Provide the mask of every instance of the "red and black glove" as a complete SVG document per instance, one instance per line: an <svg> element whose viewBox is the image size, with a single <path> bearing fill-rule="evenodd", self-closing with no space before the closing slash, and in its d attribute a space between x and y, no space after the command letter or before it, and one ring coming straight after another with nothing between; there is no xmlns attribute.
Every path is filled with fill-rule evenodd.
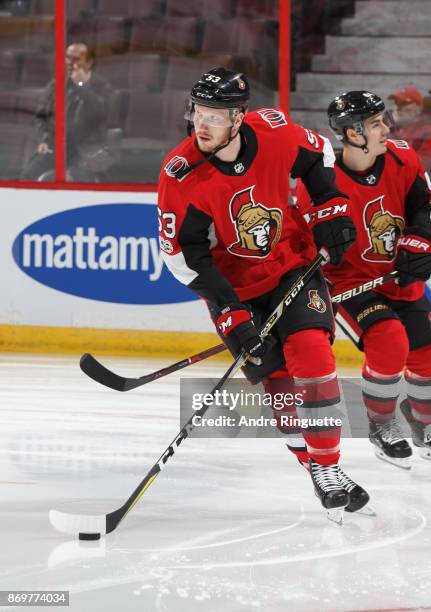
<svg viewBox="0 0 431 612"><path fill-rule="evenodd" d="M311 227L317 249L325 247L328 252L330 258L330 262L335 265L339 265L345 253L351 245L356 240L356 228L348 213L349 205L347 201L340 199L340 202L332 201L319 206L313 206L304 216Z"/></svg>
<svg viewBox="0 0 431 612"><path fill-rule="evenodd" d="M216 322L217 327L224 337L228 335L234 338L243 351L244 351L254 358L262 358L266 351L266 346L264 342L260 337L257 330L252 321L250 313L244 305L240 303L233 303L224 307L221 311Z"/></svg>
<svg viewBox="0 0 431 612"><path fill-rule="evenodd" d="M400 287L405 287L414 282L428 280L431 274L431 230L417 226L413 226L405 229L404 235L399 237L396 244L397 254L394 267L399 273L399 279L398 283Z"/></svg>

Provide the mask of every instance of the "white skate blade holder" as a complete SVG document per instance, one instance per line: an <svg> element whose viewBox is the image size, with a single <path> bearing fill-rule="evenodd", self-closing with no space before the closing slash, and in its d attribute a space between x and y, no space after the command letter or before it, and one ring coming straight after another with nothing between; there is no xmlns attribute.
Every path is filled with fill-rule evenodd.
<svg viewBox="0 0 431 612"><path fill-rule="evenodd" d="M376 517L377 515L376 511L375 510L368 502L363 508L352 513L348 513L352 515L352 516L357 515L361 515L371 517Z"/></svg>
<svg viewBox="0 0 431 612"><path fill-rule="evenodd" d="M376 457L381 460L389 463L399 468L406 470L411 470L412 465L411 464L411 457L403 458L394 458L390 457L383 452L380 448L376 447L374 450Z"/></svg>
<svg viewBox="0 0 431 612"><path fill-rule="evenodd" d="M338 526L342 526L343 524L345 506L330 509L326 509L327 516L328 520L338 525Z"/></svg>
<svg viewBox="0 0 431 612"><path fill-rule="evenodd" d="M427 460L431 460L431 448L427 446L423 446L425 447L418 447L418 453L421 458Z"/></svg>

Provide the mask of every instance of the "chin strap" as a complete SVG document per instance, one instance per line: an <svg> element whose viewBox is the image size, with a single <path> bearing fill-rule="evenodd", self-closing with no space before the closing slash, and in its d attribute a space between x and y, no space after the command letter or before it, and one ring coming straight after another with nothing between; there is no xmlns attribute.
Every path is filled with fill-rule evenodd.
<svg viewBox="0 0 431 612"><path fill-rule="evenodd" d="M368 154L369 153L367 137L364 134L363 136L366 142L362 145L359 145L354 143L351 141L346 137L347 144L348 144L353 147L360 149L366 154Z"/></svg>
<svg viewBox="0 0 431 612"><path fill-rule="evenodd" d="M344 133L344 134L347 144L348 144L353 147L361 149L365 154L369 153L368 145L368 141L366 136L364 133L364 129L362 124L355 124L357 125L353 126L355 130L358 134L363 136L365 143L362 145L358 145L350 141L348 137L347 138L346 129ZM358 130L360 129L361 131Z"/></svg>
<svg viewBox="0 0 431 612"><path fill-rule="evenodd" d="M226 147L230 144L234 137L232 135L233 125L230 129L230 134L228 139L226 143L218 146L210 154L206 156L201 160L190 166L186 167L178 172L177 172L176 176L177 180L181 180L192 171L206 162L214 158L218 152ZM191 137L192 131L190 121L187 130L188 133Z"/></svg>

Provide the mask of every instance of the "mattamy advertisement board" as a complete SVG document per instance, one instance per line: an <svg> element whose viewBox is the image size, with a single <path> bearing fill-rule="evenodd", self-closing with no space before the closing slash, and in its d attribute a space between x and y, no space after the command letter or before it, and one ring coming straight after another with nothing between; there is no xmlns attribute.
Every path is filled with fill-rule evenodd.
<svg viewBox="0 0 431 612"><path fill-rule="evenodd" d="M0 232L0 255L2 266L3 289L0 295L0 323L16 325L58 326L177 331L213 331L205 305L189 290L174 279L163 263L158 246L156 193L2 189L2 220Z"/></svg>
<svg viewBox="0 0 431 612"><path fill-rule="evenodd" d="M0 191L2 198L2 223L0 227L0 254L2 269L3 290L0 294L0 326L34 326L79 329L183 332L213 334L214 330L205 305L189 290L174 279L162 261L158 244L157 196L155 192L126 192L35 190L5 188ZM337 330L337 338L346 338L342 331Z"/></svg>

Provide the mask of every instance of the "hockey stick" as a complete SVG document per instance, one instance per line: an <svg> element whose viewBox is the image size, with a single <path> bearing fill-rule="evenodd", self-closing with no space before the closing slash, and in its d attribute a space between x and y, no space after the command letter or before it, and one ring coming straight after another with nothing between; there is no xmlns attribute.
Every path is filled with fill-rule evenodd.
<svg viewBox="0 0 431 612"><path fill-rule="evenodd" d="M72 514L51 510L49 514L50 523L59 531L71 535L78 535L82 539L99 539L100 535L112 532L136 504L147 489L152 483L183 441L187 438L196 425L196 418L201 419L210 406L212 402L208 402L199 410L193 414L130 496L120 508L107 514L89 516ZM285 295L283 299L269 317L260 333L261 338L266 337L272 328L283 314L286 309L295 299L308 281L326 258L325 254L321 252L314 259L299 278L295 281ZM210 393L213 395L224 386L225 382L238 371L247 360L248 354L241 353L235 360L215 386Z"/></svg>
<svg viewBox="0 0 431 612"><path fill-rule="evenodd" d="M138 378L131 378L123 377L111 371L102 364L92 355L88 353L84 354L81 358L80 363L81 370L88 376L99 383L114 390L124 392L134 389L191 365L226 350L225 344L219 344L202 352L182 360L164 368ZM389 281L398 277L395 271L367 282L357 287L336 295L332 297L332 303L340 303L360 294L371 290Z"/></svg>
<svg viewBox="0 0 431 612"><path fill-rule="evenodd" d="M80 368L85 374L97 382L114 390L124 392L134 389L165 376L224 351L227 347L223 344L219 344L178 362L149 374L136 378L129 378L123 377L111 371L102 364L89 353L82 355L80 362Z"/></svg>

